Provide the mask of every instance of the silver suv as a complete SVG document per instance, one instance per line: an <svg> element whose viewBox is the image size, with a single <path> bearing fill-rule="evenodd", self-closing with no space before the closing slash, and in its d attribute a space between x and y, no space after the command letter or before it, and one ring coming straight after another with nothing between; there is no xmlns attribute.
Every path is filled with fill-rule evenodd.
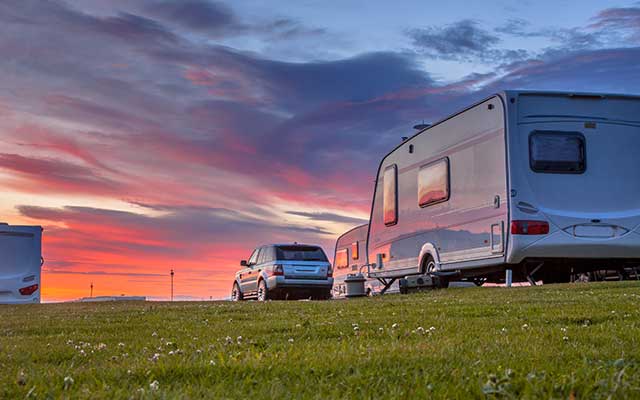
<svg viewBox="0 0 640 400"><path fill-rule="evenodd" d="M262 301L270 299L292 299L297 298L330 299L333 282L333 271L325 253L319 246L296 244L267 245L257 248L248 260L242 260L240 264L244 268L237 272L231 295L232 300L237 301L253 298Z"/></svg>

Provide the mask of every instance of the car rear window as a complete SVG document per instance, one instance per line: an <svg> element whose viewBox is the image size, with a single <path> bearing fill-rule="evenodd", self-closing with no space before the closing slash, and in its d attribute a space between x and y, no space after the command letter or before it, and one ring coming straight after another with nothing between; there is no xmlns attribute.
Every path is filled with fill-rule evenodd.
<svg viewBox="0 0 640 400"><path fill-rule="evenodd" d="M533 171L543 173L559 173L576 174L583 173L586 167L585 152L585 140L581 133L573 132L543 131L534 131L530 136L530 166Z"/></svg>
<svg viewBox="0 0 640 400"><path fill-rule="evenodd" d="M324 252L321 248L317 247L305 246L280 246L276 248L277 258L279 260L309 261L328 261L326 256Z"/></svg>

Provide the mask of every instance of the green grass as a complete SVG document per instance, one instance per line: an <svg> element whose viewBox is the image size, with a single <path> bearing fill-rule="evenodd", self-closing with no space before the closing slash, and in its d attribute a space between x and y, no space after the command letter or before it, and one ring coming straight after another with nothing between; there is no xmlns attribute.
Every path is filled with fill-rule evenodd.
<svg viewBox="0 0 640 400"><path fill-rule="evenodd" d="M98 303L15 306L0 306L0 398L248 398L318 398L640 398L640 283L627 282L562 285L528 288L465 288L344 301L317 302L221 303Z"/></svg>

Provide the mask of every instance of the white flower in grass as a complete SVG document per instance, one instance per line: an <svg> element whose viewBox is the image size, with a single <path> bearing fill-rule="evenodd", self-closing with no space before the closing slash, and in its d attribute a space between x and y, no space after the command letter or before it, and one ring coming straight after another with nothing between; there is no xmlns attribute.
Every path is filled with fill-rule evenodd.
<svg viewBox="0 0 640 400"><path fill-rule="evenodd" d="M65 390L66 390L71 387L74 383L74 379L72 377L68 376L66 376L63 381L63 386Z"/></svg>
<svg viewBox="0 0 640 400"><path fill-rule="evenodd" d="M121 342L119 344L118 342L118 347L123 348L125 347L125 344Z"/></svg>
<svg viewBox="0 0 640 400"><path fill-rule="evenodd" d="M229 336L228 335L225 339L226 344L231 344L233 343L233 339Z"/></svg>
<svg viewBox="0 0 640 400"><path fill-rule="evenodd" d="M152 334L152 337L157 337L158 336L157 332L154 331Z"/></svg>
<svg viewBox="0 0 640 400"><path fill-rule="evenodd" d="M424 334L425 330L422 326L419 326L416 330L417 333Z"/></svg>
<svg viewBox="0 0 640 400"><path fill-rule="evenodd" d="M525 324L522 325L522 329L528 329L529 327L529 325L525 323Z"/></svg>
<svg viewBox="0 0 640 400"><path fill-rule="evenodd" d="M380 332L384 332L384 328L383 327L379 327L378 330Z"/></svg>
<svg viewBox="0 0 640 400"><path fill-rule="evenodd" d="M563 336L563 341L568 341L569 339L569 337L567 336Z"/></svg>
<svg viewBox="0 0 640 400"><path fill-rule="evenodd" d="M155 353L151 358L150 360L153 362L157 362L161 355L159 353Z"/></svg>
<svg viewBox="0 0 640 400"><path fill-rule="evenodd" d="M236 338L238 344L241 344L243 339L243 338L242 336L238 336L237 339Z"/></svg>
<svg viewBox="0 0 640 400"><path fill-rule="evenodd" d="M293 338L289 338L288 341L290 343L294 343L294 339Z"/></svg>
<svg viewBox="0 0 640 400"><path fill-rule="evenodd" d="M156 380L154 380L154 381L150 383L149 387L151 391L157 391L159 388L159 382Z"/></svg>
<svg viewBox="0 0 640 400"><path fill-rule="evenodd" d="M214 360L210 360L209 365L211 366L215 366L216 364Z"/></svg>
<svg viewBox="0 0 640 400"><path fill-rule="evenodd" d="M566 327L562 327L560 330L564 333L568 332L567 331L567 328Z"/></svg>
<svg viewBox="0 0 640 400"><path fill-rule="evenodd" d="M398 323L393 323L391 327L393 329L395 329L399 326Z"/></svg>
<svg viewBox="0 0 640 400"><path fill-rule="evenodd" d="M202 352L202 350L198 349L196 350L196 354L200 355Z"/></svg>
<svg viewBox="0 0 640 400"><path fill-rule="evenodd" d="M436 327L432 326L429 328L429 331L435 331L436 329Z"/></svg>
<svg viewBox="0 0 640 400"><path fill-rule="evenodd" d="M97 347L98 350L103 350L107 348L107 345L104 343L99 343Z"/></svg>
<svg viewBox="0 0 640 400"><path fill-rule="evenodd" d="M168 355L173 356L175 354L174 351L169 351Z"/></svg>

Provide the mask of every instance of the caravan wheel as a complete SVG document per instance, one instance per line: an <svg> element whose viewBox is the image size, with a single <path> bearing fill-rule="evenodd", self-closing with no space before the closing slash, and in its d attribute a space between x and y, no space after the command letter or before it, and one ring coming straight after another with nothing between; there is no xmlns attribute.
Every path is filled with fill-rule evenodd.
<svg viewBox="0 0 640 400"><path fill-rule="evenodd" d="M429 274L433 274L435 277L436 286L439 288L446 288L449 286L449 282L448 278L435 275L437 273L436 266L435 262L432 257L428 257L426 261L426 267L424 270Z"/></svg>

